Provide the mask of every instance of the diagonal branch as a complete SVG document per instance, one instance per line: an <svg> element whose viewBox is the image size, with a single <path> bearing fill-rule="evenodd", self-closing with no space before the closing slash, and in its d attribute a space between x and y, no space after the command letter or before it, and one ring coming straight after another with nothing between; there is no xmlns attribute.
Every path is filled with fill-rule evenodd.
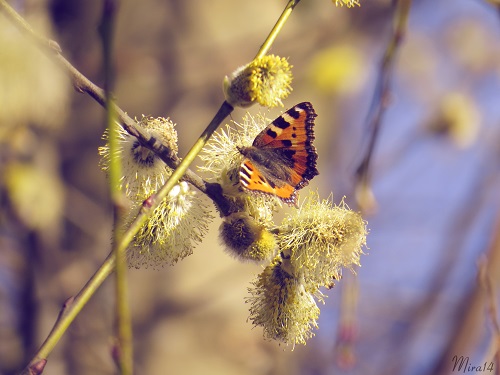
<svg viewBox="0 0 500 375"><path fill-rule="evenodd" d="M18 28L32 39L36 44L40 48L56 60L64 69L68 74L76 91L80 93L84 93L90 96L103 107L106 108L106 96L104 90L92 82L68 61L62 54L62 50L58 43L54 41L43 37L37 34L23 18L18 14L7 4L5 0L0 0L0 9ZM182 160L169 148L143 128L115 103L113 103L114 109L120 123L126 132L135 137L145 147L151 150L171 168L176 169ZM227 199L222 195L222 189L218 183L210 183L204 180L192 170L187 169L182 179L188 182L205 194L212 200L222 215L227 215L230 205Z"/></svg>

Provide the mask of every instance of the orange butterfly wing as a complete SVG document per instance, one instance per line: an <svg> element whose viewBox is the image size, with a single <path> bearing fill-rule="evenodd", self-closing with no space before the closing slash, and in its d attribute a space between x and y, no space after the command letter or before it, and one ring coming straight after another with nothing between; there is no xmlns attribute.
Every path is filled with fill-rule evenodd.
<svg viewBox="0 0 500 375"><path fill-rule="evenodd" d="M252 163L249 159L245 159L242 163L240 169L240 184L247 189L267 194L276 195L287 203L295 204L295 188L291 185L286 183L281 186L279 186L270 181L263 175L259 171Z"/></svg>
<svg viewBox="0 0 500 375"><path fill-rule="evenodd" d="M319 173L316 168L317 154L313 144L314 136L313 127L316 114L310 102L298 103L276 119L255 138L252 147L243 148L239 151L246 156L240 167L240 184L247 189L264 193L276 195L285 202L291 204L296 204L296 191L307 185L308 181Z"/></svg>

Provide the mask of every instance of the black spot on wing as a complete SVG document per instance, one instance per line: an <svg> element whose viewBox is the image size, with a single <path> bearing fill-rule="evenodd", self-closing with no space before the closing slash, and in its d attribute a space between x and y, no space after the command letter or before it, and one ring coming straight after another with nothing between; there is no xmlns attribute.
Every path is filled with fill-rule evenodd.
<svg viewBox="0 0 500 375"><path fill-rule="evenodd" d="M295 119L297 119L299 118L301 114L300 112L296 110L297 106L293 107L295 108L292 108L286 112L288 115Z"/></svg>
<svg viewBox="0 0 500 375"><path fill-rule="evenodd" d="M285 120L282 116L280 116L274 120L272 124L273 125L281 129L285 129L289 127L290 125L290 123Z"/></svg>
<svg viewBox="0 0 500 375"><path fill-rule="evenodd" d="M270 128L268 130L267 128L266 134L274 139L275 138L277 137L277 133Z"/></svg>
<svg viewBox="0 0 500 375"><path fill-rule="evenodd" d="M285 139L281 141L284 147L291 147L293 143L292 142L291 140Z"/></svg>

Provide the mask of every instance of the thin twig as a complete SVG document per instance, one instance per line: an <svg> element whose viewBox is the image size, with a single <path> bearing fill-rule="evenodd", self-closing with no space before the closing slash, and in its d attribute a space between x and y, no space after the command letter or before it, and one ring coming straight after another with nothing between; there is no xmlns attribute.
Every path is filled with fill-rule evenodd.
<svg viewBox="0 0 500 375"><path fill-rule="evenodd" d="M41 374L47 358L55 346L59 341L70 325L91 297L113 271L115 264L115 259L112 252L101 266L77 295L68 299L62 308L56 321L51 331L37 352L26 367L20 374L24 375Z"/></svg>
<svg viewBox="0 0 500 375"><path fill-rule="evenodd" d="M17 26L32 39L43 50L56 60L65 70L68 74L76 91L82 93L86 93L102 106L106 108L106 96L104 90L91 81L77 69L61 54L62 50L57 42L42 37L34 32L24 19L20 16L7 4L5 0L0 0L0 10ZM154 137L142 127L115 103L112 103L121 125L127 133L137 138L140 143L152 151L167 164L170 168L175 169L180 163L180 159L170 148L166 146L158 139ZM227 215L229 207L229 202L222 194L222 190L219 184L206 182L194 172L188 169L182 179L188 182L212 199L223 216Z"/></svg>
<svg viewBox="0 0 500 375"><path fill-rule="evenodd" d="M393 68L397 53L406 32L408 21L409 12L411 7L412 0L398 0L395 7L393 32L385 51L380 67L379 75L373 98L371 107L368 118L368 128L370 132L368 148L365 155L356 171L357 184L361 186L369 187L371 178L370 173L370 166L379 132L381 127L383 116L390 101L390 83L393 72Z"/></svg>
<svg viewBox="0 0 500 375"><path fill-rule="evenodd" d="M289 0L284 10L281 15L264 42L261 46L255 58L256 59L263 57L269 50L273 43L275 39L279 33L295 7L301 0Z"/></svg>

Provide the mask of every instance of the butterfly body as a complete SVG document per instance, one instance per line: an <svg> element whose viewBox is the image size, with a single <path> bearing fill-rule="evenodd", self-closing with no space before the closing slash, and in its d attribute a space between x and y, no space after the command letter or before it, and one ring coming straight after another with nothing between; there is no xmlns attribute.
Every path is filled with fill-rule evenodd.
<svg viewBox="0 0 500 375"><path fill-rule="evenodd" d="M252 146L239 148L240 153L244 156L239 173L239 182L246 190L267 194L275 195L288 204L296 204L297 191L307 185L310 180L320 172L316 169L317 153L312 143L314 139L314 119L317 115L310 103L304 102L296 105L277 118L256 137Z"/></svg>

